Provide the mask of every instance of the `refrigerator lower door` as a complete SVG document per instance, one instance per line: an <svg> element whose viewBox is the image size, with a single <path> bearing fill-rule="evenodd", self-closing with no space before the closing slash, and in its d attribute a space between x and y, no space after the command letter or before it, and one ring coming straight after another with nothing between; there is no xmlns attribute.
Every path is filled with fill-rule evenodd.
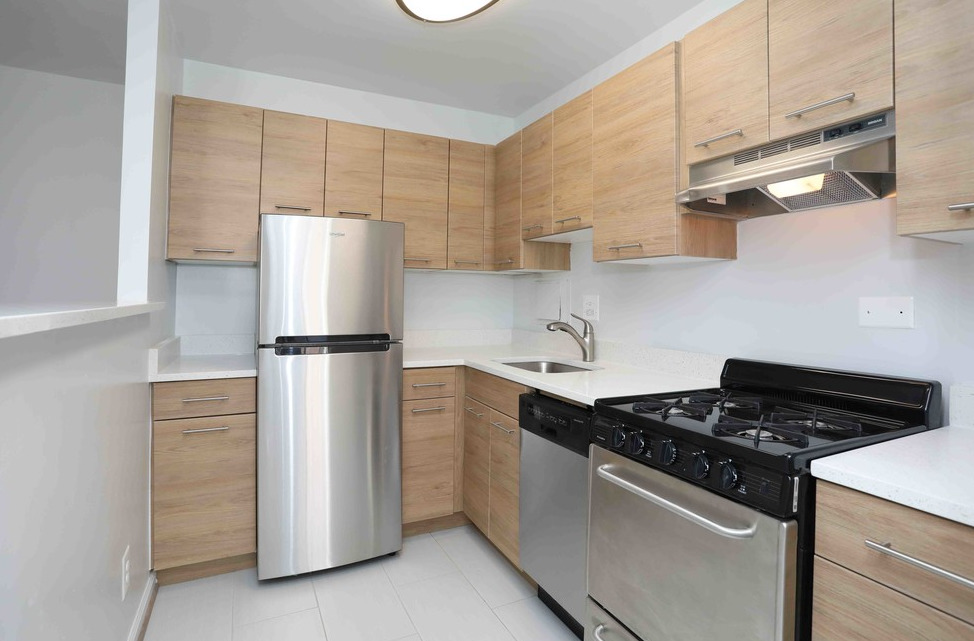
<svg viewBox="0 0 974 641"><path fill-rule="evenodd" d="M262 580L336 567L398 551L402 547L401 494L401 409L402 345L397 343L355 348L327 348L317 353L293 354L294 350L258 349L258 577Z"/></svg>

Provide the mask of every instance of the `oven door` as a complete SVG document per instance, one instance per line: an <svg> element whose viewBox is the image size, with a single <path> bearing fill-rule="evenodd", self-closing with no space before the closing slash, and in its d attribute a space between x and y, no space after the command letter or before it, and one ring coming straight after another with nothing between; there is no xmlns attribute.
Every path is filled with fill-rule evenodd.
<svg viewBox="0 0 974 641"><path fill-rule="evenodd" d="M703 639L745 639L749 641L794 641L795 631L795 569L797 557L797 523L777 519L593 445L590 458L590 505L588 551L588 593L595 601L644 641L699 641ZM586 630L586 638L594 638L594 630Z"/></svg>

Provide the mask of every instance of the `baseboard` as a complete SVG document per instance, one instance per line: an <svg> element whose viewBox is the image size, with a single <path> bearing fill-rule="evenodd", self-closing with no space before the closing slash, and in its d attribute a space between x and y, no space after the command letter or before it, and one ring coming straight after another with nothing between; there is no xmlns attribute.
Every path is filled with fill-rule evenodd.
<svg viewBox="0 0 974 641"><path fill-rule="evenodd" d="M405 537L428 533L463 526L471 523L468 517L462 512L456 512L449 515L425 520L408 523L403 525L402 534Z"/></svg>
<svg viewBox="0 0 974 641"><path fill-rule="evenodd" d="M158 587L155 572L150 571L148 577L139 605L136 615L133 621L126 641L141 641L144 637L155 598Z"/></svg>
<svg viewBox="0 0 974 641"><path fill-rule="evenodd" d="M157 579L160 586L189 581L232 572L245 569L256 567L256 552L242 555L160 570L157 570Z"/></svg>

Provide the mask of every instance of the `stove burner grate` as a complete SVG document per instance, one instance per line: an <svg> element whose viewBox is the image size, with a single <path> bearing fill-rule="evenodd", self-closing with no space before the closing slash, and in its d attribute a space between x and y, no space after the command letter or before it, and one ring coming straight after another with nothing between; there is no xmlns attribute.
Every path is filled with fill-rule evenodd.
<svg viewBox="0 0 974 641"><path fill-rule="evenodd" d="M770 422L773 426L785 429L810 429L812 434L828 434L858 436L862 436L862 426L860 421L853 417L838 417L833 415L821 413L816 409L810 413L806 412L786 411L776 412L772 414Z"/></svg>
<svg viewBox="0 0 974 641"><path fill-rule="evenodd" d="M751 440L757 448L762 443L771 442L789 444L802 448L808 447L809 442L807 436L799 431L778 425L766 423L763 415L758 422L739 419L722 414L712 429L713 435L720 437L730 437Z"/></svg>

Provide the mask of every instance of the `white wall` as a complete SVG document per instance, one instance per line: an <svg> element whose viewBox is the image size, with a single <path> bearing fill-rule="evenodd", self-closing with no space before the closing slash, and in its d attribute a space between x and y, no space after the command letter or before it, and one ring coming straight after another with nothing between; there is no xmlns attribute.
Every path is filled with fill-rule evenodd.
<svg viewBox="0 0 974 641"><path fill-rule="evenodd" d="M114 304L117 267L119 191L120 187L122 87L118 85L0 66L0 209L0 305L23 304Z"/></svg>
<svg viewBox="0 0 974 641"><path fill-rule="evenodd" d="M880 201L831 209L782 215L742 222L739 226L739 260L668 266L630 266L592 263L590 242L573 246L570 280L573 311L580 313L582 294L600 295L601 320L595 323L598 340L876 372L934 378L946 383L974 379L974 343L966 335L974 314L974 289L968 276L974 268L974 248L895 236L895 201ZM858 298L862 296L913 296L916 306L915 330L858 328ZM531 313L536 287L534 280L518 280L515 286L516 328L540 331Z"/></svg>

